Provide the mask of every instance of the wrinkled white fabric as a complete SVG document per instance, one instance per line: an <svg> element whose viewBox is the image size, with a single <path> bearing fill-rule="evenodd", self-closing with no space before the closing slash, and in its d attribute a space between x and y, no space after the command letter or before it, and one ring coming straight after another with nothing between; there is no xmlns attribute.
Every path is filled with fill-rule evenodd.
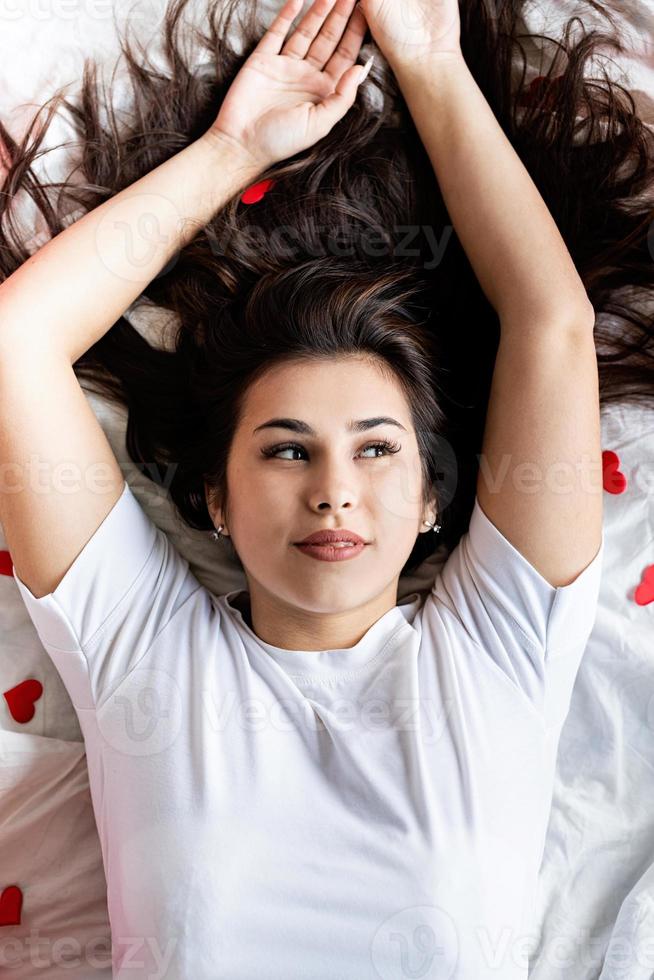
<svg viewBox="0 0 654 980"><path fill-rule="evenodd" d="M387 611L352 648L322 651L286 651L259 640L236 607L237 592L216 598L197 581L188 564L142 510L126 482L122 495L52 594L37 599L13 572L30 616L75 705L86 746L90 785L106 873L115 976L202 980L305 977L315 980L370 980L402 974L456 980L525 979L536 881L550 805L556 745L580 661L594 622L604 547L573 583L555 590L475 505L469 530L452 552L424 605L418 595Z"/></svg>

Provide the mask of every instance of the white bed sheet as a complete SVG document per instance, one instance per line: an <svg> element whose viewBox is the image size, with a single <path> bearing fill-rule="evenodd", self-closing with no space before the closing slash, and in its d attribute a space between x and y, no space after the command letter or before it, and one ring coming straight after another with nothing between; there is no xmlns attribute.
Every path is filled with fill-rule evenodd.
<svg viewBox="0 0 654 980"><path fill-rule="evenodd" d="M629 484L621 495L605 494L605 560L598 616L580 670L560 742L554 798L541 875L536 921L526 941L534 944L530 975L535 980L645 980L654 974L654 604L637 605L633 595L646 567L654 563L654 409L613 407L602 412L603 449L617 451ZM7 886L19 883L23 892L22 924L0 926L0 966L10 967L13 980L32 978L110 978L109 932L104 875L89 793L82 737L75 712L54 666L41 645L11 576L0 575L0 692L6 692L31 677L44 685L32 719L20 722L11 717L5 697L0 700L0 897ZM78 80L84 55L93 55L112 68L118 53L111 17L112 10L144 41L156 34L165 1L86 0L49 5L25 0L7 5L1 24L0 113L15 138L21 135L37 106L61 84ZM246 585L239 565L216 557L216 544L205 534L187 529L178 521L164 492L150 484L131 463L124 448L125 414L97 397L88 395L130 485L146 512L171 538L205 586L220 594ZM644 2L618 6L633 36L633 57L621 63L646 120L654 122L653 8ZM557 22L580 7L569 3L534 4L529 27L555 32ZM399 596L429 588L445 556L442 549L413 576L402 578ZM167 321L160 311L132 310L132 322L150 338L160 343ZM16 205L33 251L46 239L28 200ZM67 174L75 157L63 149L50 155L45 164L52 180ZM50 146L72 135L63 120L51 133ZM503 945L520 937L498 936L489 956L503 957ZM7 548L0 528L0 551ZM270 14L281 5L270 0Z"/></svg>

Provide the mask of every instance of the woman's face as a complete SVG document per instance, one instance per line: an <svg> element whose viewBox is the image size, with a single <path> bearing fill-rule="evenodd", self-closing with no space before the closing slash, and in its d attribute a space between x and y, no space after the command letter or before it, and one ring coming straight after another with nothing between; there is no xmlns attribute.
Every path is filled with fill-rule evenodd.
<svg viewBox="0 0 654 980"><path fill-rule="evenodd" d="M224 523L245 571L253 604L259 593L305 613L347 613L387 592L394 606L399 575L420 533L430 531L421 522L435 519L435 506L421 507L421 463L409 405L400 386L371 361L357 355L310 362L295 361L271 368L247 393L243 416L234 437L228 463L229 521L219 506L210 507L215 526ZM295 545L314 532L327 529L346 529L357 533L367 544L357 556L344 561L321 561L299 550ZM374 444L389 442L394 452ZM367 421L383 418L387 420L374 425ZM360 432L349 427L360 422Z"/></svg>

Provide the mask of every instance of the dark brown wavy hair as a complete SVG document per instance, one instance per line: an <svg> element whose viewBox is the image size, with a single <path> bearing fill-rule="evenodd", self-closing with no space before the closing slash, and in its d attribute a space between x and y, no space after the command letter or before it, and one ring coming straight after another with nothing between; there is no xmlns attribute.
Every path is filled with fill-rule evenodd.
<svg viewBox="0 0 654 980"><path fill-rule="evenodd" d="M361 355L372 358L401 383L411 408L423 465L424 500L437 491L444 541L451 549L470 520L500 322L481 289L451 223L432 168L396 81L377 61L352 108L323 141L260 175L275 182L261 202L247 207L237 194L147 287L140 300L174 312L178 326L171 346L154 347L123 316L74 366L81 384L128 406L127 450L144 475L161 485L163 471L173 503L188 526L205 531L213 528L204 496L204 480L229 511L226 476L228 454L249 385L271 366L284 360ZM654 279L653 134L638 114L633 95L601 68L600 77L586 68L602 47L619 54L626 46L607 8L589 0L586 6L602 17L606 29L587 29L579 17L570 18L558 39L526 32L522 0L467 0L461 6L463 55L499 122L533 178L558 225L598 316L595 331L602 402L651 399L654 389L654 321L640 309ZM156 69L140 43L120 37L134 98L130 120L119 118L93 61L86 60L79 94L67 99L61 89L39 111L19 144L0 122L0 134L10 158L0 201L0 275L3 281L29 257L10 205L20 190L30 195L54 237L68 224L71 213L95 208L202 135L211 124L234 77L266 29L257 2L210 2L202 30L182 20L188 0L171 0L162 25L167 72ZM45 183L32 168L53 114L61 108L71 115L79 164L66 181ZM538 39L547 63L545 74L528 81L527 45ZM187 64L180 35L191 30L207 60L199 67ZM412 569L433 550L433 535L420 535L403 572ZM237 51L228 39L235 26L242 41Z"/></svg>

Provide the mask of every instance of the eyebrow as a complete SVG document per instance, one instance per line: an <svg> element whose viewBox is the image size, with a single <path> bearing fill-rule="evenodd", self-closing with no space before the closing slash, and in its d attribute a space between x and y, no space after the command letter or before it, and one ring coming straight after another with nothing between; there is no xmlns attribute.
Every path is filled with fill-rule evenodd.
<svg viewBox="0 0 654 980"><path fill-rule="evenodd" d="M317 434L313 428L301 420L288 418L276 418L268 421L253 430L253 435L262 430L270 428L281 428L288 429L296 433L313 436ZM377 417L349 422L347 426L348 431L355 432L364 432L384 424L396 426L406 432L406 428L393 418L387 417Z"/></svg>

